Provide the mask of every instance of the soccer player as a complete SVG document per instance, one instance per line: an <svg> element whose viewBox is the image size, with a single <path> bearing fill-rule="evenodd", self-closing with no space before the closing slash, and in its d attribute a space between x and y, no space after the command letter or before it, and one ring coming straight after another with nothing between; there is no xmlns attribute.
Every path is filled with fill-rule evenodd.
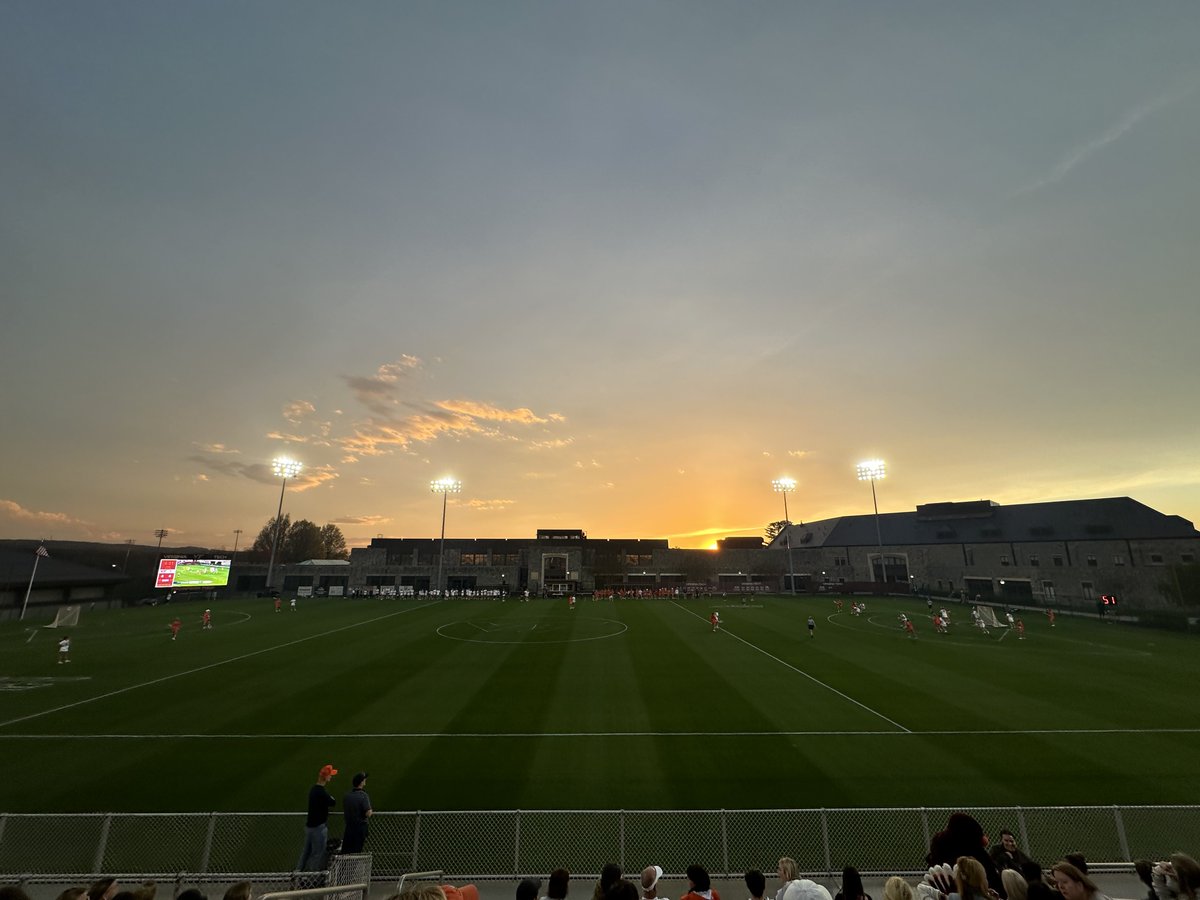
<svg viewBox="0 0 1200 900"><path fill-rule="evenodd" d="M297 598L293 596L290 600L290 611L295 612L297 608Z"/></svg>
<svg viewBox="0 0 1200 900"><path fill-rule="evenodd" d="M1025 640L1025 626L1022 619L1018 618L1016 621L1016 626L1018 634L1018 640Z"/></svg>
<svg viewBox="0 0 1200 900"><path fill-rule="evenodd" d="M912 621L905 616L903 620L906 635L911 639L918 639L915 631L915 627Z"/></svg>
<svg viewBox="0 0 1200 900"><path fill-rule="evenodd" d="M282 603L281 598L277 597L274 600L274 609L275 613L279 613L281 610L281 605Z"/></svg>
<svg viewBox="0 0 1200 900"><path fill-rule="evenodd" d="M576 599L574 595L569 595L568 600L568 607L572 612L575 608L576 603Z"/></svg>
<svg viewBox="0 0 1200 900"><path fill-rule="evenodd" d="M712 627L712 631L715 632L719 629L720 621L719 613L714 610L710 617L710 622Z"/></svg>
<svg viewBox="0 0 1200 900"><path fill-rule="evenodd" d="M58 664L70 663L69 655L70 651L70 640L69 636L64 636L58 643Z"/></svg>
<svg viewBox="0 0 1200 900"><path fill-rule="evenodd" d="M932 620L936 633L945 633L946 631L943 618L938 614L934 612Z"/></svg>
<svg viewBox="0 0 1200 900"><path fill-rule="evenodd" d="M1046 614L1049 621L1050 627L1055 627L1055 622L1056 614L1053 609L1047 609Z"/></svg>
<svg viewBox="0 0 1200 900"><path fill-rule="evenodd" d="M212 627L212 618L211 609L205 609L202 615L202 630L210 630Z"/></svg>
<svg viewBox="0 0 1200 900"><path fill-rule="evenodd" d="M811 640L815 635L815 619L810 615L807 620L807 628Z"/></svg>
<svg viewBox="0 0 1200 900"><path fill-rule="evenodd" d="M169 625L172 635L171 641L175 641L181 628L181 622L177 616Z"/></svg>

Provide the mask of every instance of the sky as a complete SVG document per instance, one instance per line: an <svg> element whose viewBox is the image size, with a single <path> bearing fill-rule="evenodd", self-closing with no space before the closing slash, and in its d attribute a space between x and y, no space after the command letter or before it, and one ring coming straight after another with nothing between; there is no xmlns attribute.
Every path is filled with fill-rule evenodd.
<svg viewBox="0 0 1200 900"><path fill-rule="evenodd" d="M444 500L429 481L450 475L463 483L446 505L447 537L533 537L538 528L581 528L592 538L667 538L674 547L705 547L724 536L760 534L785 511L772 479L797 479L786 509L793 522L872 512L871 486L855 479L857 461L885 458L889 474L875 485L881 513L939 501L989 499L1004 504L1122 495L1200 521L1200 291L1200 4L1103 2L407 2L6 0L0 7L0 537L150 543L167 528L165 545L244 546L277 511L340 528L352 547L376 537L437 537ZM304 464L285 486L271 471L280 455Z"/></svg>

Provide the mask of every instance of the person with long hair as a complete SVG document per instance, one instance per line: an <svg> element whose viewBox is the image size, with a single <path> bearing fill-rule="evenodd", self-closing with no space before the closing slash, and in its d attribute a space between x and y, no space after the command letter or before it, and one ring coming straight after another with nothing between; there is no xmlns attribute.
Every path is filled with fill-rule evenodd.
<svg viewBox="0 0 1200 900"><path fill-rule="evenodd" d="M1051 877L1063 900L1108 900L1108 898L1090 878L1076 866L1062 859L1051 868Z"/></svg>
<svg viewBox="0 0 1200 900"><path fill-rule="evenodd" d="M1012 868L1004 868L1000 874L1009 900L1027 900L1028 884L1020 872Z"/></svg>
<svg viewBox="0 0 1200 900"><path fill-rule="evenodd" d="M955 863L954 870L955 892L950 895L951 900L993 900L989 889L986 872L981 862L972 856L959 856Z"/></svg>
<svg viewBox="0 0 1200 900"><path fill-rule="evenodd" d="M1167 861L1155 863L1151 872L1151 883L1158 900L1197 900L1200 892L1200 863L1190 856L1181 852L1175 852Z"/></svg>

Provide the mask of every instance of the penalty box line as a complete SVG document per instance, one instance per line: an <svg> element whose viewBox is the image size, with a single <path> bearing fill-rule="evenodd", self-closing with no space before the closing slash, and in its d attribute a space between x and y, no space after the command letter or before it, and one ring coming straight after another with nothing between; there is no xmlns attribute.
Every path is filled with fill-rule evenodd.
<svg viewBox="0 0 1200 900"><path fill-rule="evenodd" d="M212 669L313 640L324 638L351 629L367 625L434 605L442 601L436 600L415 607L411 607L359 622L354 623L297 639L184 671L174 673L144 682L130 685L92 697L26 715L0 723L0 728L5 728L20 723L116 696L141 688L151 686Z"/></svg>
<svg viewBox="0 0 1200 900"><path fill-rule="evenodd" d="M797 667L785 661L756 645L722 627L721 631L752 649L760 653L836 695L894 726L902 732L911 734L911 731L899 723ZM678 608L702 621L707 621L704 616L682 606L675 601L670 601Z"/></svg>

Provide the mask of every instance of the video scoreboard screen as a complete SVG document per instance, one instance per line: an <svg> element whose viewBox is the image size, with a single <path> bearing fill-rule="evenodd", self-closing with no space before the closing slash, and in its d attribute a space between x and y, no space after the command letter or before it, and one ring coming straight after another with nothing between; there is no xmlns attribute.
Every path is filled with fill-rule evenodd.
<svg viewBox="0 0 1200 900"><path fill-rule="evenodd" d="M160 559L156 580L156 588L223 587L228 585L230 573L231 559L221 559L199 560L193 559Z"/></svg>

